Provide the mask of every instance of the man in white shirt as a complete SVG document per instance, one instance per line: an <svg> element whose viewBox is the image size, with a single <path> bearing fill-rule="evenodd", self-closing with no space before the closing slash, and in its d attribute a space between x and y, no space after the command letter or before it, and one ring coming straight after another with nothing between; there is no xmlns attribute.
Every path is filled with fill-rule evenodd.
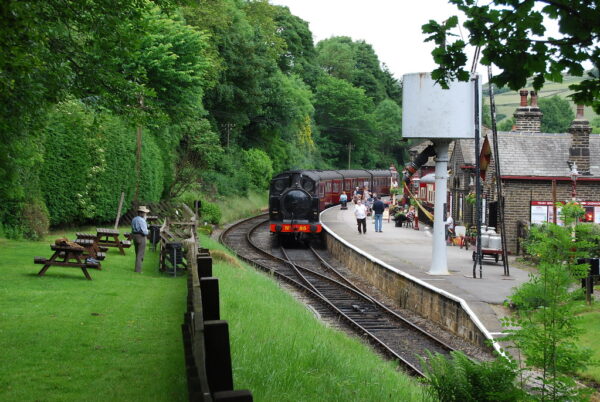
<svg viewBox="0 0 600 402"><path fill-rule="evenodd" d="M359 234L363 234L362 233L366 234L366 225L367 209L360 199L358 199L355 208L354 213L356 217L357 221L358 230ZM362 229L361 231L361 227L362 225Z"/></svg>
<svg viewBox="0 0 600 402"><path fill-rule="evenodd" d="M146 219L147 214L151 211L145 206L140 206L138 209L138 215L134 217L131 223L132 229L132 236L136 255L135 270L136 273L142 273L142 268L146 245L146 238L149 234Z"/></svg>
<svg viewBox="0 0 600 402"><path fill-rule="evenodd" d="M448 215L448 216L445 222L444 223L446 226L446 234L445 239L447 242L450 235L450 233L454 233L454 222L452 217L449 212Z"/></svg>

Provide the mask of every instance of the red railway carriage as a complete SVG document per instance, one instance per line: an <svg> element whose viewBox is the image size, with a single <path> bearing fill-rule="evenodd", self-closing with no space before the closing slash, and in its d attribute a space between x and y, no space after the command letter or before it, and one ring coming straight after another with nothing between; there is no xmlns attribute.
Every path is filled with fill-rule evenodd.
<svg viewBox="0 0 600 402"><path fill-rule="evenodd" d="M356 187L367 188L373 192L385 195L389 193L392 176L392 172L388 170L331 170L327 171L315 170L295 170L280 173L273 178L270 185L269 204L270 232L284 235L299 237L321 234L322 229L318 214L326 208L339 203L339 197L343 190L350 196Z"/></svg>

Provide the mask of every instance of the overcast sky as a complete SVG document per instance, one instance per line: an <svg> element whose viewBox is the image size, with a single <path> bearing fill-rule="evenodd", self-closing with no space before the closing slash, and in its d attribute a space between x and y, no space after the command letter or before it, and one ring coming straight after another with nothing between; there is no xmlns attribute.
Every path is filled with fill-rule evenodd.
<svg viewBox="0 0 600 402"><path fill-rule="evenodd" d="M319 41L334 36L348 36L355 40L363 40L372 45L381 62L386 64L395 77L401 79L403 74L418 72L428 72L436 68L430 53L434 47L431 42L424 43L425 36L420 27L431 19L440 22L453 15L459 15L460 25L464 20L456 7L448 4L447 0L423 0L413 1L391 0L270 0L271 4L287 6L293 14L308 22L315 44ZM480 73L484 73L485 69L479 68ZM466 67L470 68L470 61Z"/></svg>

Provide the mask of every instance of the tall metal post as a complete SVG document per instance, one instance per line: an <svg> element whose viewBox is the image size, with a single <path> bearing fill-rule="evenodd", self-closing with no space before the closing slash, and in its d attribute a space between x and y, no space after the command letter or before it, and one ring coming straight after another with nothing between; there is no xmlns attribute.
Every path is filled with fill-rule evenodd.
<svg viewBox="0 0 600 402"><path fill-rule="evenodd" d="M507 248L506 232L504 208L504 200L502 188L502 182L500 172L500 161L499 154L498 137L496 123L496 118L495 103L493 89L491 82L492 78L491 66L488 66L488 80L490 96L490 105L492 125L492 140L494 152L497 198L497 211L499 219L499 226L501 238L502 252L502 257L505 277L510 275Z"/></svg>
<svg viewBox="0 0 600 402"><path fill-rule="evenodd" d="M436 152L435 179L435 196L434 219L433 246L432 264L429 273L431 275L449 275L447 264L447 254L445 236L444 207L446 202L448 171L447 173L449 140L441 139L436 139L434 144Z"/></svg>
<svg viewBox="0 0 600 402"><path fill-rule="evenodd" d="M473 278L477 278L476 271L477 263L479 263L480 270L480 278L482 278L482 264L481 235L481 180L480 157L480 147L479 142L480 138L479 119L479 99L478 84L479 76L475 74L474 82L475 116L474 120L475 124L475 151L476 172L475 176L476 192L476 214L477 236L476 258L475 258L473 266Z"/></svg>

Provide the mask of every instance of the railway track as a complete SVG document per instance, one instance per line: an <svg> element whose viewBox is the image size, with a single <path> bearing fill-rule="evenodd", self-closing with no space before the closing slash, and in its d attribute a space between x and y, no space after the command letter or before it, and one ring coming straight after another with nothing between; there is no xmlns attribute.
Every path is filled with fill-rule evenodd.
<svg viewBox="0 0 600 402"><path fill-rule="evenodd" d="M309 295L320 316L340 318L353 328L356 333L389 357L400 362L408 372L418 376L423 376L420 359L426 359L426 350L435 353L447 354L454 349L442 340L414 324L372 297L330 264L313 247L306 249L284 248L274 244L268 231L266 214L239 222L224 231L219 240L238 254L241 258L291 284L298 289Z"/></svg>

